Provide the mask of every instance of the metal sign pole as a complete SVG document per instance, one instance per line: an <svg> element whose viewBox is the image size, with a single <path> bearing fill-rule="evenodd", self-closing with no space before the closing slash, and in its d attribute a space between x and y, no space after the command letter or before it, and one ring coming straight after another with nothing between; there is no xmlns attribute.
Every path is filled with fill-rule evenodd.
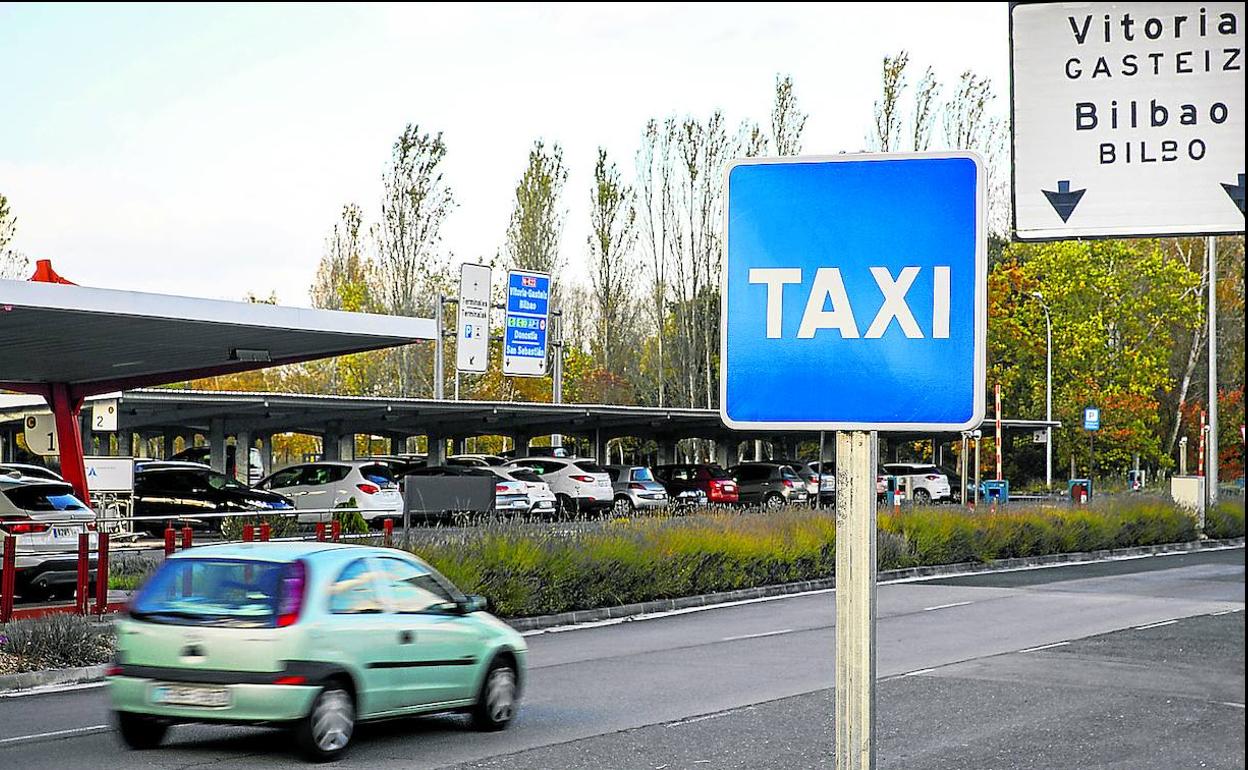
<svg viewBox="0 0 1248 770"><path fill-rule="evenodd" d="M1208 266L1208 391L1208 428L1206 486L1207 507L1211 508L1216 505L1218 498L1219 454L1218 439L1218 394L1217 371L1217 315L1216 292L1217 281L1216 238L1210 235L1206 242Z"/></svg>
<svg viewBox="0 0 1248 770"><path fill-rule="evenodd" d="M435 308L435 324L436 328L435 335L434 372L433 393L435 399L440 400L444 398L444 385L443 381L444 363L444 307L445 295L439 294L437 300Z"/></svg>
<svg viewBox="0 0 1248 770"><path fill-rule="evenodd" d="M819 431L819 444L817 485L818 489L816 497L816 507L821 510L823 507L822 494L824 474L825 452L825 431Z"/></svg>
<svg viewBox="0 0 1248 770"><path fill-rule="evenodd" d="M876 701L875 697L876 545L876 500L875 479L877 435L874 431L839 431L837 437L836 552L835 770L873 770L875 766L874 752Z"/></svg>

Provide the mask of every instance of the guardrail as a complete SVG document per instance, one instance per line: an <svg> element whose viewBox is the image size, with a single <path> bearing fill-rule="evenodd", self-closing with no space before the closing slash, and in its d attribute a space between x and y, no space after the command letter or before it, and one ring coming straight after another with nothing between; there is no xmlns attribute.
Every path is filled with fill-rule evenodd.
<svg viewBox="0 0 1248 770"><path fill-rule="evenodd" d="M47 560L73 556L75 563L75 585L73 611L86 616L92 597L95 602L90 614L101 615L108 609L109 557L114 553L154 551L160 548L134 543L116 548L112 542L117 533L100 526L115 521L166 521L163 533L163 556L167 558L175 553L179 544L184 551L194 547L194 529L187 524L175 529L173 521L237 518L241 519L272 518L297 519L302 514L391 513L382 509L333 508L329 509L293 509L245 511L188 516L98 517L88 525L89 531L79 533L75 549L50 549L31 544L23 548L18 535L5 532L0 540L0 623L7 623L14 615L19 556ZM317 542L329 542L376 537L374 533L343 535L340 520L317 521L311 534ZM244 524L241 529L240 542L273 541L271 521L262 521L257 524ZM60 525L83 526L84 519L40 517L35 523L51 528ZM387 517L383 520L382 541L386 547L393 547L393 518ZM289 542L310 539L302 536L274 539ZM96 575L94 597L91 590L91 573Z"/></svg>

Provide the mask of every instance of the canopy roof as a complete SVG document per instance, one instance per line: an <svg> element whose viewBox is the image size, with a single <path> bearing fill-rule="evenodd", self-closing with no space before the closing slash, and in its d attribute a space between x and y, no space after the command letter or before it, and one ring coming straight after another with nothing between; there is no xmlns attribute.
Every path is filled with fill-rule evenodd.
<svg viewBox="0 0 1248 770"><path fill-rule="evenodd" d="M48 383L65 383L75 397L180 381L396 346L435 337L435 323L427 319L297 308L35 282L0 280L0 388L44 394Z"/></svg>

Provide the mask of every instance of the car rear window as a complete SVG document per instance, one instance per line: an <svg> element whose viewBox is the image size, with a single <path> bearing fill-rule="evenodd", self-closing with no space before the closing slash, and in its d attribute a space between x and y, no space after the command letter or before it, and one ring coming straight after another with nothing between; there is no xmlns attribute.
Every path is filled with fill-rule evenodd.
<svg viewBox="0 0 1248 770"><path fill-rule="evenodd" d="M731 479L731 476L722 468L718 466L699 466L697 474L698 478L707 478L719 480Z"/></svg>
<svg viewBox="0 0 1248 770"><path fill-rule="evenodd" d="M506 471L514 479L527 482L542 482L541 478L538 474L527 468L511 468Z"/></svg>
<svg viewBox="0 0 1248 770"><path fill-rule="evenodd" d="M649 468L633 468L631 478L634 481L655 481L654 477Z"/></svg>
<svg viewBox="0 0 1248 770"><path fill-rule="evenodd" d="M359 467L360 474L366 479L376 484L383 484L392 483L396 480L394 474L390 468L382 464L372 464Z"/></svg>
<svg viewBox="0 0 1248 770"><path fill-rule="evenodd" d="M592 461L578 461L573 464L582 470L588 473L599 473L606 474L608 469Z"/></svg>
<svg viewBox="0 0 1248 770"><path fill-rule="evenodd" d="M73 495L71 486L60 484L31 484L6 489L3 493L14 506L24 511L39 512L66 511L85 511L89 509Z"/></svg>
<svg viewBox="0 0 1248 770"><path fill-rule="evenodd" d="M291 565L283 563L220 559L191 558L166 560L138 592L130 605L130 614L137 619L175 625L200 625L250 627L272 627L276 625L277 601L282 579Z"/></svg>

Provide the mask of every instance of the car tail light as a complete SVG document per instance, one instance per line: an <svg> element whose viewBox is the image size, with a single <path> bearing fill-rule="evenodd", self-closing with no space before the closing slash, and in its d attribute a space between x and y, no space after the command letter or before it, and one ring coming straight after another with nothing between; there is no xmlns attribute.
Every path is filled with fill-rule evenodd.
<svg viewBox="0 0 1248 770"><path fill-rule="evenodd" d="M380 487L370 483L360 483L355 486L363 493L371 495L376 494L380 491Z"/></svg>
<svg viewBox="0 0 1248 770"><path fill-rule="evenodd" d="M644 491L647 489L645 485L641 483L637 482L630 482L627 489L639 491Z"/></svg>
<svg viewBox="0 0 1248 770"><path fill-rule="evenodd" d="M0 528L12 535L19 535L41 533L48 531L50 527L49 523L31 521L28 517L7 517L0 520Z"/></svg>
<svg viewBox="0 0 1248 770"><path fill-rule="evenodd" d="M782 481L782 485L787 488L794 488L794 484L791 480L783 479Z"/></svg>
<svg viewBox="0 0 1248 770"><path fill-rule="evenodd" d="M108 666L105 672L105 675L110 677L113 676L118 676L122 674L123 670L122 666L115 664L111 664L113 665Z"/></svg>
<svg viewBox="0 0 1248 770"><path fill-rule="evenodd" d="M587 475L572 475L571 478L576 481L584 483L592 483L596 480L593 476Z"/></svg>
<svg viewBox="0 0 1248 770"><path fill-rule="evenodd" d="M303 561L295 561L286 566L280 582L276 625L280 628L291 626L297 622L303 604L306 585L306 567Z"/></svg>
<svg viewBox="0 0 1248 770"><path fill-rule="evenodd" d="M307 677L296 675L279 676L274 680L273 684L278 685L302 685L307 684Z"/></svg>
<svg viewBox="0 0 1248 770"><path fill-rule="evenodd" d="M93 532L98 530L97 522L90 522L86 525L86 529Z"/></svg>
<svg viewBox="0 0 1248 770"><path fill-rule="evenodd" d="M935 481L939 479L941 477L934 475L928 475L924 478L929 481Z"/></svg>

